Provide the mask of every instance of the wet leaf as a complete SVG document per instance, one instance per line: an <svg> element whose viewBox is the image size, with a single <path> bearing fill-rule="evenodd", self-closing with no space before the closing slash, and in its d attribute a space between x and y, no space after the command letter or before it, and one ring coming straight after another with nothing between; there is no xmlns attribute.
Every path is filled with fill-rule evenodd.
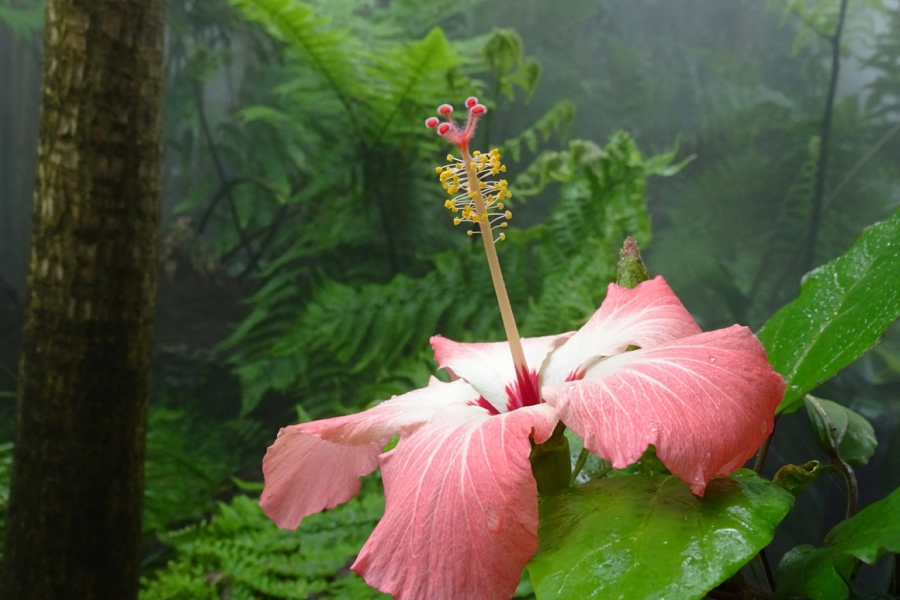
<svg viewBox="0 0 900 600"><path fill-rule="evenodd" d="M825 467L818 461L814 460L800 466L789 464L783 467L778 471L773 479L774 483L796 496L806 487L815 481L822 474L826 471Z"/></svg>
<svg viewBox="0 0 900 600"><path fill-rule="evenodd" d="M806 545L795 548L784 556L778 568L778 579L777 598L786 598L794 595L807 596L813 600L846 600L850 594L847 584L857 559L873 565L884 552L900 552L900 488L887 497L867 507L852 518L840 523L826 536L824 548L816 548Z"/></svg>
<svg viewBox="0 0 900 600"><path fill-rule="evenodd" d="M611 471L611 464L607 461L600 458L593 453L587 452L585 461L575 480L576 484L586 483L591 480L596 479L605 475ZM569 429L566 429L565 434L569 444L571 468L574 470L580 457L584 448L584 443L582 439Z"/></svg>
<svg viewBox="0 0 900 600"><path fill-rule="evenodd" d="M538 599L563 598L665 598L669 600L701 598L708 591L735 573L772 539L776 525L784 518L793 503L793 497L779 487L747 470L742 470L727 478L714 479L708 486L704 498L694 496L686 483L670 475L638 475L599 480L558 493L540 501L539 550L528 566Z"/></svg>
<svg viewBox="0 0 900 600"><path fill-rule="evenodd" d="M860 466L866 464L876 450L877 442L872 426L866 419L857 413L836 403L807 395L804 401L817 441L829 456L836 454L853 466Z"/></svg>
<svg viewBox="0 0 900 600"><path fill-rule="evenodd" d="M873 347L880 339L890 324L900 316L900 210L889 219L868 228L847 253L806 275L798 298L778 311L758 333L766 349L771 364L787 380L788 388L777 412L792 412L798 408L803 397Z"/></svg>

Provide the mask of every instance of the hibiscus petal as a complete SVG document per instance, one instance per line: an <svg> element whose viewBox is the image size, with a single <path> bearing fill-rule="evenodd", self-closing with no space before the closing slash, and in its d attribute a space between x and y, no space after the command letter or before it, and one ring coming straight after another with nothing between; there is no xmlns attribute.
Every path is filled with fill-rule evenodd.
<svg viewBox="0 0 900 600"><path fill-rule="evenodd" d="M338 505L352 499L362 487L359 477L372 473L378 468L378 456L382 451L385 444L367 444L352 446L337 445L301 431L300 425L281 429L275 442L268 450L262 464L266 483L259 505L279 528L292 529L298 527L304 517Z"/></svg>
<svg viewBox="0 0 900 600"><path fill-rule="evenodd" d="M445 408L456 405L463 406L477 401L479 393L463 381L448 383L434 381L424 388L396 397L362 413L306 423L282 429L262 462L266 485L259 502L265 513L281 528L296 528L304 517L347 501L360 491L359 477L372 473L378 466L378 457L387 443L400 431L411 431ZM476 409L487 416L487 410Z"/></svg>
<svg viewBox="0 0 900 600"><path fill-rule="evenodd" d="M539 443L549 438L557 422L553 409L544 404L489 417L475 407L450 408L409 436L404 435L396 448L381 458L387 503L385 514L351 568L374 587L401 600L456 600L461 598L509 600L519 582L521 570L536 550L538 517L537 490L528 459L531 450L530 435Z"/></svg>
<svg viewBox="0 0 900 600"><path fill-rule="evenodd" d="M768 364L763 346L746 327L734 326L730 328L679 339L647 350L639 350L613 356L589 368L584 379L542 388L547 402L556 407L559 418L585 441L585 447L620 469L636 461L651 443L656 447L658 456L671 472L690 484L695 494L702 495L710 478L730 474L748 460L772 430L775 410L785 390L784 380Z"/></svg>
<svg viewBox="0 0 900 600"><path fill-rule="evenodd" d="M501 412L506 411L509 398L507 387L516 386L517 378L513 361L508 342L488 343L466 343L456 342L440 336L432 336L431 342L438 365L449 372L454 378L461 378L469 382L492 405ZM569 337L572 333L565 334L521 339L528 368L537 371L550 352Z"/></svg>
<svg viewBox="0 0 900 600"><path fill-rule="evenodd" d="M657 277L640 284L633 289L623 288L612 282L601 306L581 329L551 354L541 373L543 385L551 385L578 378L582 367L592 358L610 356L623 352L632 345L647 349L669 341L700 333L700 329L662 277Z"/></svg>

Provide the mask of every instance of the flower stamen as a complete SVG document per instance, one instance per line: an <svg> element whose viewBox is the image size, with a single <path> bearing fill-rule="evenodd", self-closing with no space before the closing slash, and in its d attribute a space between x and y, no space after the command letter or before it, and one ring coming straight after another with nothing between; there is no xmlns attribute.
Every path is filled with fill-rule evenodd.
<svg viewBox="0 0 900 600"><path fill-rule="evenodd" d="M445 207L455 213L460 213L453 220L454 224L488 222L491 229L508 227L507 221L512 218L512 212L505 208L503 201L512 196L506 180L493 181L486 178L505 171L505 166L500 163L499 151L495 149L488 154L472 153L471 162L477 175L475 179L470 179L464 160L448 155L449 164L435 168L442 185L452 197L445 202ZM480 191L485 211L479 212L476 206L477 196ZM506 238L502 232L495 242ZM470 231L469 235L480 234L481 231Z"/></svg>
<svg viewBox="0 0 900 600"><path fill-rule="evenodd" d="M451 117L453 109L449 104L440 105L437 112L447 119L442 123L437 117L431 117L424 123L460 149L461 159L448 155L448 164L436 169L443 187L452 197L445 202L445 206L455 214L454 224L468 223L477 224L477 229L468 230L468 235L481 234L503 322L514 364L517 372L527 373L528 369L521 342L504 282L495 245L506 237L502 231L495 239L493 229L505 228L512 215L502 202L512 196L506 180L493 181L488 178L506 171L500 160L499 151L495 149L486 154L476 151L470 154L468 145L474 133L479 117L486 112L486 107L478 102L477 98L469 97L465 103L468 110L467 120L462 128Z"/></svg>

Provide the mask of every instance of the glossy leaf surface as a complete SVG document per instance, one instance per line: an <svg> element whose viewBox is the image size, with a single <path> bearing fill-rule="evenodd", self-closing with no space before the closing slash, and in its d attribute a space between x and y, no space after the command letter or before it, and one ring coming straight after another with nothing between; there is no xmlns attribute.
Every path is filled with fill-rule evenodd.
<svg viewBox="0 0 900 600"><path fill-rule="evenodd" d="M868 228L846 254L809 273L804 279L799 297L776 313L758 333L766 349L771 364L786 380L788 387L778 412L792 412L798 408L803 397L873 347L879 340L890 324L900 316L900 211L889 219Z"/></svg>
<svg viewBox="0 0 900 600"><path fill-rule="evenodd" d="M746 470L742 470L727 478L714 479L708 486L704 497L693 496L688 485L672 475L640 475L597 480L543 499L540 506L539 550L528 566L538 600L556 598L627 598L636 600L654 598L673 600L698 598L733 574L771 540L776 526L785 516L793 503L793 497L784 490Z"/></svg>
<svg viewBox="0 0 900 600"><path fill-rule="evenodd" d="M900 522L897 517L900 512L900 488L887 497L867 507L852 518L837 525L826 537L824 547L816 548L806 545L795 548L786 554L779 565L777 598L786 598L794 595L807 596L815 600L846 600L851 595L846 581L850 578L856 558L873 565L884 552L900 552Z"/></svg>
<svg viewBox="0 0 900 600"><path fill-rule="evenodd" d="M865 465L877 449L877 441L872 426L864 417L853 411L834 402L807 395L804 401L816 439L829 455L836 454L853 466Z"/></svg>

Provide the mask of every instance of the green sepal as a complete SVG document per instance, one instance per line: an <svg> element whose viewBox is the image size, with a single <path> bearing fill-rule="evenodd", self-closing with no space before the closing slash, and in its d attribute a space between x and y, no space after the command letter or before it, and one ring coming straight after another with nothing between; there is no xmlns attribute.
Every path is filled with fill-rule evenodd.
<svg viewBox="0 0 900 600"><path fill-rule="evenodd" d="M569 487L571 481L572 467L568 440L565 434L565 425L560 421L550 438L542 444L533 444L529 458L533 475L537 483L538 491L542 497Z"/></svg>
<svg viewBox="0 0 900 600"><path fill-rule="evenodd" d="M617 266L617 276L616 281L618 285L625 288L632 289L642 282L649 279L649 273L641 257L639 249L635 240L630 236L625 239L623 247L620 251L620 256Z"/></svg>

